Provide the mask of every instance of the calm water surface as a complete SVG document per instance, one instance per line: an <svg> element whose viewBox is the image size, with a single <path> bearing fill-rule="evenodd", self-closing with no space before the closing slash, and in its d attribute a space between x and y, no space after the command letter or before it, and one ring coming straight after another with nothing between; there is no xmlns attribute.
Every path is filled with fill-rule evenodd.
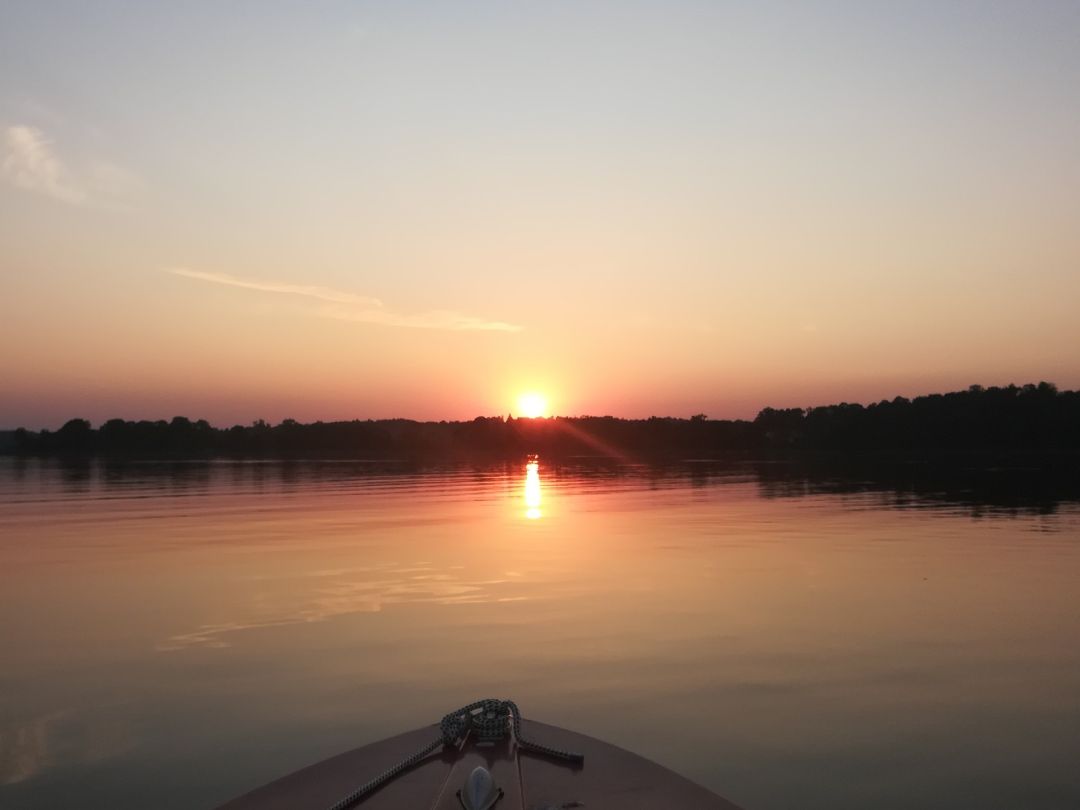
<svg viewBox="0 0 1080 810"><path fill-rule="evenodd" d="M610 740L664 764L754 810L789 808L1071 808L1080 806L1080 511L1069 501L1000 510L971 496L901 497L887 488L824 486L699 465L659 469L570 467L408 470L364 464L218 464L67 467L7 460L0 473L0 808L206 808L294 768L427 722L479 696L513 696L530 716Z"/></svg>

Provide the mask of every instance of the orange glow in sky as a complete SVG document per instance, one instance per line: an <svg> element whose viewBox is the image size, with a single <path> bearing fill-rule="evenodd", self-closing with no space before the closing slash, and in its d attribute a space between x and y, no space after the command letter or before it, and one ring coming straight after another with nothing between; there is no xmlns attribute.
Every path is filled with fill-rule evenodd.
<svg viewBox="0 0 1080 810"><path fill-rule="evenodd" d="M1075 4L962 4L946 13L914 12L905 4L859 4L779 15L760 6L653 0L633 7L602 0L583 4L432 4L420 15L398 4L332 4L250 17L225 4L150 4L134 18L112 3L69 4L61 38L49 3L18 3L0 26L0 427L57 428L67 420L205 418L214 424L394 418L468 420L480 415L585 415L753 418L762 407L801 407L1042 380L1080 387L1078 180L1080 21ZM179 69L197 52L198 70Z"/></svg>

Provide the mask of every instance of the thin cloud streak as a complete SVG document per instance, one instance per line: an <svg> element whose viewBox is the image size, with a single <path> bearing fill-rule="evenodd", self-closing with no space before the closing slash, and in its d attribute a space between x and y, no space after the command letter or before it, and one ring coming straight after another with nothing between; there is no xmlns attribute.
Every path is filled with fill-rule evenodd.
<svg viewBox="0 0 1080 810"><path fill-rule="evenodd" d="M238 277L228 274L207 272L182 268L167 268L172 274L201 281L256 291L297 296L323 301L336 305L319 309L316 314L321 317L386 326L457 331L494 331L517 332L523 328L519 325L473 317L449 310L439 310L413 314L400 313L387 309L380 299L316 285L303 285Z"/></svg>
<svg viewBox="0 0 1080 810"><path fill-rule="evenodd" d="M7 181L18 188L42 194L72 205L83 205L89 201L89 194L76 183L63 163L54 152L41 131L29 126L8 126L4 133L4 155L0 171Z"/></svg>
<svg viewBox="0 0 1080 810"><path fill-rule="evenodd" d="M240 278L228 274L206 272L182 268L170 268L169 272L181 276L229 286L266 292L297 295L335 303L341 303L367 307L382 307L383 303L377 298L363 296L319 286L291 284Z"/></svg>
<svg viewBox="0 0 1080 810"><path fill-rule="evenodd" d="M104 161L89 161L73 172L54 150L52 143L40 129L25 125L13 125L5 127L2 133L2 155L0 159L0 177L16 188L45 196L69 205L109 210L130 210L126 202L142 189L141 179L123 167Z"/></svg>

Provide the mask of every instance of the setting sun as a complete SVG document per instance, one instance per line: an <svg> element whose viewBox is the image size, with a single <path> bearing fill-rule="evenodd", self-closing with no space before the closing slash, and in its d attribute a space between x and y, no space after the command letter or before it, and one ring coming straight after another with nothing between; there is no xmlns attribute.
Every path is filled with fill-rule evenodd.
<svg viewBox="0 0 1080 810"><path fill-rule="evenodd" d="M548 407L546 398L542 395L537 393L527 393L521 395L518 400L517 413L519 417L537 418L546 416L548 412Z"/></svg>

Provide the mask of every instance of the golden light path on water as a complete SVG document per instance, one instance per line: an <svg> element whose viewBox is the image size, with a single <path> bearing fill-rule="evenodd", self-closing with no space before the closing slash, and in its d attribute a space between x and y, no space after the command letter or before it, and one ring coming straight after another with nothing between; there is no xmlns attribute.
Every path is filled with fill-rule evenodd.
<svg viewBox="0 0 1080 810"><path fill-rule="evenodd" d="M530 459L526 466L526 475L524 489L524 499L526 507L525 517L531 520L539 519L542 515L541 508L541 485L539 471L539 461Z"/></svg>

